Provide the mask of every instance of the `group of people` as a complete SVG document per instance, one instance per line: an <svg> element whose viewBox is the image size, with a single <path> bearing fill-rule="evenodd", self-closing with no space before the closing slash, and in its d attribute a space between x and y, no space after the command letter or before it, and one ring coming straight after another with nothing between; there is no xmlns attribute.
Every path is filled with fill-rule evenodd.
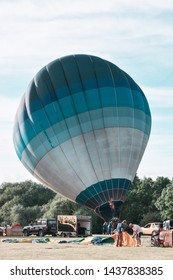
<svg viewBox="0 0 173 280"><path fill-rule="evenodd" d="M118 237L117 236L117 241L116 245L117 247L121 247L122 246L123 238L123 232L126 231L128 232L129 230L127 229L132 229L133 232L131 237L136 239L136 246L141 246L141 240L142 230L140 226L136 224L130 223L128 226L126 220L124 220L121 222L120 223L117 219L117 223L115 228L115 223L112 222L114 221L110 221L107 225L107 222L104 222L103 227L103 234L112 234L117 233ZM113 226L114 224L114 228Z"/></svg>

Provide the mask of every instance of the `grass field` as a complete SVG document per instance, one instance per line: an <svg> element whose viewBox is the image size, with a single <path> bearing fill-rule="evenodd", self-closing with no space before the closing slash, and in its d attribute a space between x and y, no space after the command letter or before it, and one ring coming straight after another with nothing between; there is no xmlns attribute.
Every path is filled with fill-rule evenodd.
<svg viewBox="0 0 173 280"><path fill-rule="evenodd" d="M173 248L159 248L150 246L150 237L142 236L142 247L115 247L115 245L85 245L73 243L58 243L62 239L57 237L50 237L50 242L46 243L9 243L1 242L3 237L0 238L0 259L3 260L116 260L169 260L173 260ZM70 239L64 239L67 241ZM30 239L28 237L28 242ZM32 237L33 239L36 237Z"/></svg>

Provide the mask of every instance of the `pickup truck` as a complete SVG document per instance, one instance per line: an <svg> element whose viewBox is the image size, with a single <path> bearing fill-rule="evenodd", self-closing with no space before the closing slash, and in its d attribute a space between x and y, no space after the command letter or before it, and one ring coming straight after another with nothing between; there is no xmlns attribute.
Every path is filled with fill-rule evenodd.
<svg viewBox="0 0 173 280"><path fill-rule="evenodd" d="M56 236L57 234L57 220L52 218L53 219L40 219L35 221L34 223L24 227L23 230L23 234L24 236L35 235L42 237L42 236L49 235Z"/></svg>
<svg viewBox="0 0 173 280"><path fill-rule="evenodd" d="M152 235L153 232L158 230L159 228L163 227L162 223L160 222L154 222L146 224L144 227L141 227L143 234L144 235Z"/></svg>

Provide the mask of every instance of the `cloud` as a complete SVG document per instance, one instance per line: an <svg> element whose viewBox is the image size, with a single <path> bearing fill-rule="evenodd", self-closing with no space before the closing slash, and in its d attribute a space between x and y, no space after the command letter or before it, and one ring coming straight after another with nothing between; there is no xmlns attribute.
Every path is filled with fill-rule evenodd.
<svg viewBox="0 0 173 280"><path fill-rule="evenodd" d="M158 14L162 6L161 6L158 12L159 3L153 6L157 7L151 9L152 4L139 4L138 1L106 1L96 1L73 1L73 6L70 1L61 1L24 1L4 2L0 13L3 26L3 44L1 44L2 51L5 55L5 58L16 55L22 57L32 54L39 57L46 53L49 50L53 52L53 56L57 55L55 45L57 44L59 53L62 53L69 49L68 43L72 41L74 43L69 47L73 49L73 44L77 47L81 49L86 49L86 44L88 50L92 49L97 51L103 49L108 46L107 50L120 53L120 50L126 53L141 54L140 50L148 52L153 44L159 42L160 36L167 34L166 39L172 40L170 35L171 25L167 25L164 20L161 26L157 18ZM81 42L75 44L75 38ZM142 44L145 44L145 48L141 48ZM92 44L87 44L89 39ZM128 42L128 50L126 49L127 44ZM106 45L105 39L108 40ZM169 5L166 9L170 9ZM97 42L100 47L97 46Z"/></svg>
<svg viewBox="0 0 173 280"><path fill-rule="evenodd" d="M150 177L154 179L155 179L159 176L163 176L171 178L173 178L172 165L172 158L171 156L172 152L173 134L172 134L168 137L169 136L160 133L160 134L155 135L151 135L146 149L138 169L137 173L140 178L145 177Z"/></svg>
<svg viewBox="0 0 173 280"><path fill-rule="evenodd" d="M146 95L149 102L151 104L153 108L165 108L165 109L169 107L169 108L173 108L173 88L166 87L164 88L145 87L143 88L145 95Z"/></svg>
<svg viewBox="0 0 173 280"><path fill-rule="evenodd" d="M149 0L142 1L136 0L106 0L89 0L85 1L77 0L24 0L0 0L0 37L1 41L0 48L0 61L1 65L0 72L1 87L0 96L0 127L3 132L0 141L0 158L4 160L0 161L1 174L0 180L23 178L30 176L18 159L13 148L12 133L15 113L22 95L33 76L45 65L56 58L73 53L86 53L96 55L111 61L125 71L137 82L144 92L149 102L153 120L151 137L139 169L140 175L159 174L171 174L172 158L167 155L171 155L173 129L170 125L173 120L173 81L172 77L173 69L172 59L173 39L173 1ZM163 165L163 160L168 162L167 169Z"/></svg>

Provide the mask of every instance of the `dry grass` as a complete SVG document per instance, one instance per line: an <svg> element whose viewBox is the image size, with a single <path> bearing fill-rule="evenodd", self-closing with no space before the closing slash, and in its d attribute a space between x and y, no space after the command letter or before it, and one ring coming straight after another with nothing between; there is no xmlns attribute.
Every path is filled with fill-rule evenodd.
<svg viewBox="0 0 173 280"><path fill-rule="evenodd" d="M10 243L0 242L0 259L3 260L116 260L135 260L139 259L148 260L173 260L173 252L172 248L160 248L150 247L150 237L145 237L145 235L142 239L142 247L118 247L118 248L113 245L85 245L73 243L59 243L60 238L50 238L50 242L46 243Z"/></svg>

